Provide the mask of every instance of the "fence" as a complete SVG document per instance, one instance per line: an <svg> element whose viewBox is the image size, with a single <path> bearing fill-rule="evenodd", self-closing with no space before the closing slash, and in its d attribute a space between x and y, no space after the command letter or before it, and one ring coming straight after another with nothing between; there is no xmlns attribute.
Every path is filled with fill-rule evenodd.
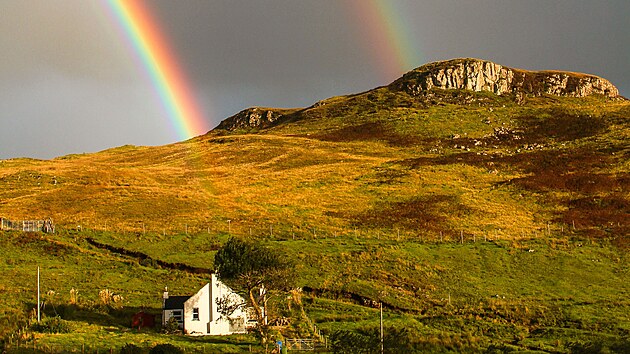
<svg viewBox="0 0 630 354"><path fill-rule="evenodd" d="M53 222L51 218L44 220L32 220L12 221L4 218L0 218L0 230L9 230L31 232L36 232L55 233L55 227Z"/></svg>
<svg viewBox="0 0 630 354"><path fill-rule="evenodd" d="M465 227L446 227L441 229L440 225L425 224L413 228L402 226L360 228L352 225L326 224L291 223L265 220L260 221L250 220L235 221L230 219L201 222L190 220L173 221L166 217L153 224L142 220L127 222L120 220L75 220L59 226L59 232L63 232L63 229L77 231L108 232L133 235L139 238L147 235L155 237L159 240L164 237L176 235L196 236L205 235L217 236L221 234L247 236L251 238L263 238L269 241L308 240L341 238L359 240L373 239L388 241L403 241L429 244L456 243L462 244L483 241L496 241L504 239L512 240L516 238L537 238L546 236L574 234L582 228L573 221L569 224L559 223L534 224L529 227L509 227L505 228L500 225L487 225L480 229L471 230ZM622 232L625 225L602 225L601 227L618 227Z"/></svg>
<svg viewBox="0 0 630 354"><path fill-rule="evenodd" d="M287 348L287 350L294 351L315 351L316 341L315 339L286 339L285 344Z"/></svg>
<svg viewBox="0 0 630 354"><path fill-rule="evenodd" d="M311 320L307 315L305 318L310 328L312 329L314 338L292 338L294 339L286 338L285 343L287 350L294 351L314 351L318 348L328 348L328 339L317 327Z"/></svg>

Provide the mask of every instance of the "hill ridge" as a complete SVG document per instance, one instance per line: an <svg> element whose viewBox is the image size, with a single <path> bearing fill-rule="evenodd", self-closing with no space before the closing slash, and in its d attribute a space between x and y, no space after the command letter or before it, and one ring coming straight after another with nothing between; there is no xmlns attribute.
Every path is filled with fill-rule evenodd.
<svg viewBox="0 0 630 354"><path fill-rule="evenodd" d="M541 71L531 71L504 66L487 60L471 58L458 58L428 63L410 71L388 85L375 88L362 93L339 97L351 97L385 88L393 92L404 92L414 98L419 99L431 90L467 90L473 92L488 92L501 96L512 95L518 104L526 96L540 97L546 95L565 97L586 97L592 95L599 95L612 99L623 99L618 90L610 81L594 75L564 71L545 70ZM330 98L315 103L307 108L285 108L251 107L243 110L223 120L214 130L219 131L233 131L239 129L265 128L279 124L304 111L325 105L334 100Z"/></svg>

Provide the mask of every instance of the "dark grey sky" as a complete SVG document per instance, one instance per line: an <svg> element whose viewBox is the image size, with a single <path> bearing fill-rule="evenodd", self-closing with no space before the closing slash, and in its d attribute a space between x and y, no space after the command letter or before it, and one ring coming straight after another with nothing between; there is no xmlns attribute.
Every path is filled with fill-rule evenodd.
<svg viewBox="0 0 630 354"><path fill-rule="evenodd" d="M190 81L191 87L207 118L207 129L214 127L223 119L249 106L299 107L331 96L362 91L391 82L406 71L431 61L462 57L478 57L509 66L534 70L554 69L591 73L611 80L626 97L630 96L630 1L469 0L465 1L357 0L154 0L147 3L168 37ZM180 140L137 56L123 36L104 0L1 0L0 8L0 159L15 157L49 158L71 153L92 152L125 144L160 145ZM395 43L379 43L373 33L386 32L397 27L396 37L409 53L407 67L391 68L383 58L400 56ZM379 29L365 17L364 10L376 5L389 10L388 23L382 22Z"/></svg>

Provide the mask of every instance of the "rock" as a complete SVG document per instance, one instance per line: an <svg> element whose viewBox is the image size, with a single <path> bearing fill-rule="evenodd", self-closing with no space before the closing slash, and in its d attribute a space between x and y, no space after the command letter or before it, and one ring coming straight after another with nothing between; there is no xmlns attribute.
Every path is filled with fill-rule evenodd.
<svg viewBox="0 0 630 354"><path fill-rule="evenodd" d="M257 107L253 107L244 110L222 121L216 129L231 130L242 128L252 128L256 127L267 126L275 122L279 118L287 113L287 109L263 108Z"/></svg>
<svg viewBox="0 0 630 354"><path fill-rule="evenodd" d="M467 58L429 63L407 73L390 85L393 89L405 91L412 95L418 95L433 88L444 89L461 89L475 91L489 91L498 95L507 94L514 94L519 103L523 100L523 94L538 96L546 94L559 96L576 97L582 97L597 94L613 98L619 97L618 89L607 80L596 76L578 73L554 71L529 71L507 67L488 61L477 59Z"/></svg>

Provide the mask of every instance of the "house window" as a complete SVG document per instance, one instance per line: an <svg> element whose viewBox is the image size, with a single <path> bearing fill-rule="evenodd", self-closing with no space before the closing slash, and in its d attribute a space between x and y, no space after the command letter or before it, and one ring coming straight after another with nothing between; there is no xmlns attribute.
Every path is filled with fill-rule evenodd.
<svg viewBox="0 0 630 354"><path fill-rule="evenodd" d="M192 316L192 320L195 321L199 321L199 308L193 308Z"/></svg>

